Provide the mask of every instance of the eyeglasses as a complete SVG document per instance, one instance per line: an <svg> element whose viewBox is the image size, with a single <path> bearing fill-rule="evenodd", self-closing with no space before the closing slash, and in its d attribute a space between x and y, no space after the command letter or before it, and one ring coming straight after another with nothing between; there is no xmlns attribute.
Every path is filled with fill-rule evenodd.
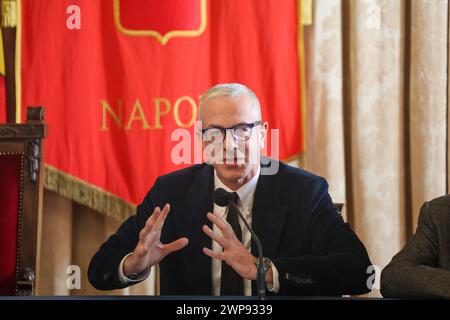
<svg viewBox="0 0 450 320"><path fill-rule="evenodd" d="M232 127L226 128L219 127L215 127L204 129L202 131L203 140L213 144L221 144L225 139L227 130L230 130L235 141L242 142L246 141L250 138L252 133L252 129L256 126L261 125L261 121L257 121L252 123L246 123L238 124Z"/></svg>

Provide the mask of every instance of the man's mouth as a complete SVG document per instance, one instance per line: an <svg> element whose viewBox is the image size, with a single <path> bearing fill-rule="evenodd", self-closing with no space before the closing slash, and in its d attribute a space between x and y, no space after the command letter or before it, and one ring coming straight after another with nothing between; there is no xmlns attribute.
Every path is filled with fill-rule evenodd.
<svg viewBox="0 0 450 320"><path fill-rule="evenodd" d="M240 158L234 157L236 158L229 158L223 159L223 164L228 165L240 165L245 163L245 158Z"/></svg>

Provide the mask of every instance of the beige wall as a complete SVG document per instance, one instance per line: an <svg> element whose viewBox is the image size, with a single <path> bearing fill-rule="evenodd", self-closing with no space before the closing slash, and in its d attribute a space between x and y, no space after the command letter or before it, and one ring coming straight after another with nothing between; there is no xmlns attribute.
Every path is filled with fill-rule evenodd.
<svg viewBox="0 0 450 320"><path fill-rule="evenodd" d="M39 279L38 295L84 295L151 294L155 293L154 273L145 281L128 289L111 291L98 291L89 284L87 277L87 273L89 262L99 247L120 225L120 221L110 218L84 206L77 204L50 191L45 191L42 227L41 260ZM67 268L72 265L80 266L81 275L81 288L69 290L66 284L68 277Z"/></svg>

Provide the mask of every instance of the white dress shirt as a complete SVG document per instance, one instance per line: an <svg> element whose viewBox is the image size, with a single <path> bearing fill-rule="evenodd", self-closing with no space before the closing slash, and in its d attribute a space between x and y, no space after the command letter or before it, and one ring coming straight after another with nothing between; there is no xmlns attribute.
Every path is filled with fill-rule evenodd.
<svg viewBox="0 0 450 320"><path fill-rule="evenodd" d="M237 206L249 225L251 226L252 220L252 211L254 196L260 173L260 166L254 177L237 190L235 192L239 195L239 199ZM212 259L212 294L216 296L220 296L221 274L222 261L217 259ZM123 272L123 265L124 261L132 252L123 258L119 266L119 281L123 284L141 281L147 278L149 275L150 268L146 270L141 274L131 279L125 276ZM239 218L239 223L242 230L242 241L247 250L251 251L251 233L245 226L243 221ZM266 287L271 291L277 293L279 290L279 283L278 272L275 266L272 263L273 281L273 285ZM216 171L214 169L214 190L222 188L229 192L234 192L225 185L224 185L217 175ZM213 212L221 214L226 221L227 212L226 207L221 207L215 204L214 205ZM244 296L251 296L251 280L244 279ZM212 250L218 252L222 250L222 247L214 241L212 241ZM221 232L216 225L213 225L213 231L221 235Z"/></svg>
<svg viewBox="0 0 450 320"><path fill-rule="evenodd" d="M252 226L252 211L254 196L260 173L260 166L257 172L250 180L237 190L235 192L239 195L239 200L237 206L249 225ZM212 259L212 283L213 295L220 296L221 274L222 261L217 259ZM245 226L243 221L239 217L239 223L242 230L242 241L247 250L251 251L251 233ZM269 290L277 293L279 290L279 284L278 273L275 266L272 265L274 283L273 286L268 286ZM214 189L222 188L229 192L234 192L225 185L224 185L217 175L216 171L214 171ZM214 212L219 214L226 220L228 210L224 207L214 204ZM252 296L251 287L251 280L244 279L244 296ZM222 247L216 242L212 240L212 250L218 252L222 251ZM221 235L221 232L216 225L213 225L213 231Z"/></svg>

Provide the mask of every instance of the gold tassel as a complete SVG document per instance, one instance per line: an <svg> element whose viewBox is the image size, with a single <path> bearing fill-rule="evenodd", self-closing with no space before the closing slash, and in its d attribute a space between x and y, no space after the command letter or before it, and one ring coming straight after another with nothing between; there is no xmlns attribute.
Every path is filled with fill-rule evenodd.
<svg viewBox="0 0 450 320"><path fill-rule="evenodd" d="M1 3L1 27L7 27L11 28L17 26L17 4L16 0L2 0Z"/></svg>
<svg viewBox="0 0 450 320"><path fill-rule="evenodd" d="M302 25L312 25L313 5L312 0L301 0L301 21Z"/></svg>

